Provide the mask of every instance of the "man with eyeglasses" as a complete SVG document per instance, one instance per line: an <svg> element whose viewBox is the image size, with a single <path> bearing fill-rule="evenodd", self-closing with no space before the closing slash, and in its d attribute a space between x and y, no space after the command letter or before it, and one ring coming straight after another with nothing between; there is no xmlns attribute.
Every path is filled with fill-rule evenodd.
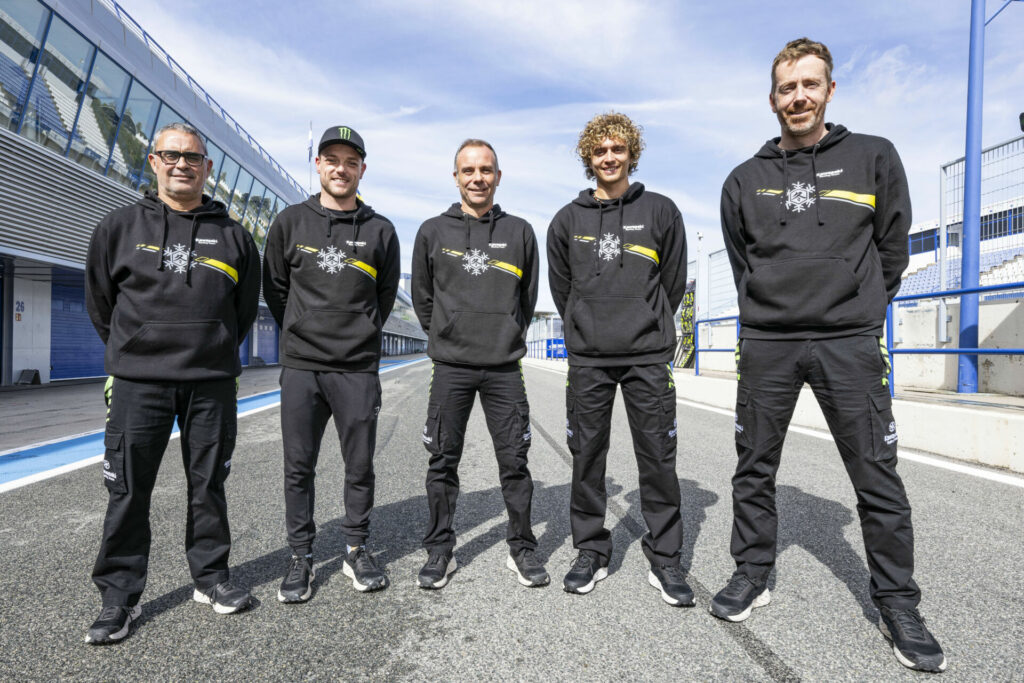
<svg viewBox="0 0 1024 683"><path fill-rule="evenodd" d="M263 270L263 295L281 330L281 421L284 458L284 487L287 542L293 551L277 596L282 603L301 603L310 600L315 572L313 567L315 480L320 445L328 421L333 415L345 471L343 497L346 512L339 527L346 547L342 570L359 592L377 591L388 586L389 580L366 547L375 489L373 458L382 389L378 377L382 329L392 309L397 293L400 270L399 243L393 224L358 198L358 186L365 170L365 148L361 135L347 126L334 126L324 131L315 160L322 192L281 211L269 230Z"/></svg>
<svg viewBox="0 0 1024 683"><path fill-rule="evenodd" d="M145 586L151 538L148 511L157 473L175 421L178 425L187 486L186 555L194 584L193 599L225 615L249 606L250 592L229 582L230 538L224 484L229 473L236 435L236 389L241 368L237 349L256 318L259 292L259 255L253 239L228 213L226 207L201 193L212 165L199 132L187 123L171 123L158 131L149 161L157 179L157 192L148 191L136 204L113 211L102 220L92 236L86 262L86 303L91 320L106 346L105 367L110 377L104 390L108 406L103 477L109 496L101 544L92 577L102 596L102 610L85 637L93 645L116 643L129 635L132 622L141 616L139 600Z"/></svg>

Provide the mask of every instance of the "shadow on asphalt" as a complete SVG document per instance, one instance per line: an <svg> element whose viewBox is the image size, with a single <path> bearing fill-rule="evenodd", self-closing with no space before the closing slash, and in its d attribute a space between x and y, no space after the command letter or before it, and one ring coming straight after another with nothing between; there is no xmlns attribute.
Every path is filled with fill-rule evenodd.
<svg viewBox="0 0 1024 683"><path fill-rule="evenodd" d="M428 509L425 494L397 502L375 507L371 517L371 551L385 571L390 564L410 554L422 551L422 533L427 523ZM456 545L455 554L461 568L470 565L478 555L505 541L507 524L506 512L500 488L496 486L482 491L461 492L455 519L455 530L473 528L492 520L494 524L464 545ZM538 538L538 552L545 562L570 534L567 511L569 496L569 485L547 486L535 479L532 519L535 528L546 522L544 531ZM319 563L314 591L328 585L334 575L342 569L346 551L339 517L319 525L314 551L315 560ZM275 585L283 577L292 551L286 546L231 568L232 580L247 586ZM144 603L142 623L190 600L193 588L190 583Z"/></svg>
<svg viewBox="0 0 1024 683"><path fill-rule="evenodd" d="M779 521L778 544L777 555L790 546L799 546L812 555L837 578L842 581L861 607L864 616L871 624L877 624L877 611L871 600L869 590L870 575L864 562L846 539L843 530L850 524L858 520L850 509L841 503L809 494L794 486L782 485L777 488L776 499ZM775 571L768 585L774 590Z"/></svg>

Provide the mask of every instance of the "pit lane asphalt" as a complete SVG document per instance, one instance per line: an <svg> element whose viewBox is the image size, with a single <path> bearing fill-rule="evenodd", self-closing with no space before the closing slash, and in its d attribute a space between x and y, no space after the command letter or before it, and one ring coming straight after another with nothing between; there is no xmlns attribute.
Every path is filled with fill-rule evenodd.
<svg viewBox="0 0 1024 683"><path fill-rule="evenodd" d="M342 470L336 435L328 428L319 465L315 597L306 605L281 605L274 596L290 555L284 541L279 413L276 408L242 418L227 494L233 535L232 578L251 587L258 603L247 613L222 616L194 602L183 551L185 496L178 441L171 441L152 499L153 546L142 620L131 638L116 647L92 648L81 641L101 603L88 577L99 541L106 497L98 464L0 494L0 679L27 680L79 679L156 680L481 680L910 680L924 677L899 665L876 627L853 493L833 443L800 434L789 434L778 481L779 553L772 603L741 624L727 624L706 614L710 596L729 578L733 565L727 549L731 522L730 479L735 462L730 417L680 404L678 475L686 536L683 554L699 604L693 609L671 608L647 585L636 469L621 401L616 404L608 469L609 515L615 549L610 576L586 597L563 593L560 581L574 556L568 525L569 456L564 445L564 365L525 366L533 423L534 529L553 582L545 588L523 589L505 567L505 515L491 446L478 403L473 412L460 474L462 486L456 525L460 568L441 592L418 590L414 578L426 555L419 545L427 517L423 483L427 456L420 439L431 367L421 362L381 375L384 395L378 434L376 507L372 519L370 548L391 576L392 586L380 593L358 594L341 571ZM924 591L921 609L951 661L941 680L1024 680L1024 623L1022 609L1024 489L906 461L899 465L914 509L918 582Z"/></svg>

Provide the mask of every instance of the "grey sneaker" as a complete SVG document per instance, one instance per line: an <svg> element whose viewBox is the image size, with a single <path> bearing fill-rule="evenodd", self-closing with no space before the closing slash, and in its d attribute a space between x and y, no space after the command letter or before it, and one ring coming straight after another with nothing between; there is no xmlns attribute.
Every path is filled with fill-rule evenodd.
<svg viewBox="0 0 1024 683"><path fill-rule="evenodd" d="M386 574L378 567L373 558L367 551L365 546L361 545L353 548L347 555L343 565L343 573L351 579L354 588L361 592L380 590L386 587L389 583Z"/></svg>
<svg viewBox="0 0 1024 683"><path fill-rule="evenodd" d="M237 587L229 582L223 582L207 589L194 588L193 599L197 602L212 605L215 612L219 614L229 614L241 611L249 607L251 603L251 593L246 589Z"/></svg>
<svg viewBox="0 0 1024 683"><path fill-rule="evenodd" d="M563 587L566 592L581 594L586 594L593 590L597 582L606 578L608 574L607 565L602 562L596 553L585 551L580 551L563 580Z"/></svg>
<svg viewBox="0 0 1024 683"><path fill-rule="evenodd" d="M916 609L895 610L884 606L880 610L879 629L892 644L894 654L900 663L909 668L921 671L937 673L945 670L947 663L942 648L927 628L924 620Z"/></svg>
<svg viewBox="0 0 1024 683"><path fill-rule="evenodd" d="M278 591L278 601L285 603L293 603L306 602L312 595L312 584L315 574L311 556L302 556L292 555L288 569Z"/></svg>
<svg viewBox="0 0 1024 683"><path fill-rule="evenodd" d="M517 553L506 556L506 567L517 574L518 581L522 586L535 587L546 585L550 582L550 578L543 565L537 557L535 551L526 547Z"/></svg>
<svg viewBox="0 0 1024 683"><path fill-rule="evenodd" d="M741 622L749 617L753 608L765 606L770 603L771 597L769 590L752 582L746 575L737 572L732 577L729 582L711 601L710 611L714 616L733 622Z"/></svg>
<svg viewBox="0 0 1024 683"><path fill-rule="evenodd" d="M418 574L418 586L427 589L441 589L448 583L449 575L457 569L457 563L450 550L434 550L429 553L428 559Z"/></svg>
<svg viewBox="0 0 1024 683"><path fill-rule="evenodd" d="M117 643L124 639L130 634L131 624L141 616L141 607L137 605L131 607L125 606L111 606L103 607L98 617L90 627L85 638L85 642L94 645L103 645Z"/></svg>
<svg viewBox="0 0 1024 683"><path fill-rule="evenodd" d="M669 605L691 607L695 605L694 593L685 580L686 573L678 563L669 565L657 566L652 565L649 572L648 579L650 585L660 590L662 599Z"/></svg>

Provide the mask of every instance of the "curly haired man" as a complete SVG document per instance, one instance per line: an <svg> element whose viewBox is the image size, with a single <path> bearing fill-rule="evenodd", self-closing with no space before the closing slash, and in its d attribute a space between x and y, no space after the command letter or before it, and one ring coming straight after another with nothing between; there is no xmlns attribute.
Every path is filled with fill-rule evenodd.
<svg viewBox="0 0 1024 683"><path fill-rule="evenodd" d="M586 594L606 575L612 549L611 533L604 527L606 508L605 474L615 389L621 385L638 466L641 509L649 530L642 539L643 550L650 563L649 584L659 590L664 601L675 606L693 606L694 598L679 560L682 537L679 488L676 473L676 403L671 361L676 343L673 315L683 298L686 280L686 242L682 215L671 200L630 181L644 147L641 129L623 114L613 112L592 118L579 137L577 151L587 177L596 181L596 189L587 188L555 215L548 232L547 247L551 293L563 321L569 366L566 392L568 445L573 457L570 516L574 547L580 552L563 582L566 592Z"/></svg>

